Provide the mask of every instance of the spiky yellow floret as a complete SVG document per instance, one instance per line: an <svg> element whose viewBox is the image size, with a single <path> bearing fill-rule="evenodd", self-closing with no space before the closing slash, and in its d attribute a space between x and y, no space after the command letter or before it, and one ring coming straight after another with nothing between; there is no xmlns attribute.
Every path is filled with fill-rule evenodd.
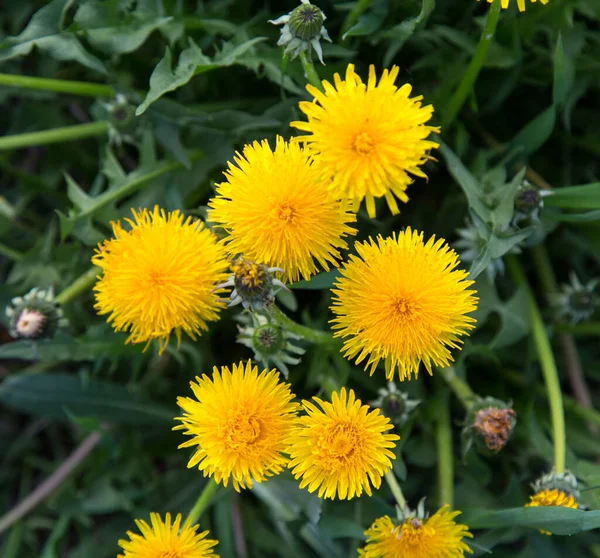
<svg viewBox="0 0 600 558"><path fill-rule="evenodd" d="M391 468L391 459L396 458L392 450L400 436L384 433L394 428L389 419L380 414L379 409L372 410L355 398L353 390L348 393L344 387L339 393L333 392L331 404L316 397L312 398L320 408L308 401L302 401L306 414L299 417L299 423L287 439L288 449L291 459L289 466L297 479L302 478L300 488L308 487L309 493L318 490L318 497L348 499L362 495L363 490L371 496L371 483L376 489L381 485L381 477Z"/></svg>
<svg viewBox="0 0 600 558"><path fill-rule="evenodd" d="M173 331L179 342L183 331L194 338L207 328L207 322L217 320L221 303L213 288L225 279L228 265L225 254L216 237L198 221L186 218L178 211L167 213L156 206L151 213L145 209L138 212L132 209L133 219L125 219L129 227L123 227L120 222L112 223L114 238L106 241L98 247L92 261L104 271L94 286L98 314L109 314L108 321L116 331L129 331L127 342L140 343L158 339L161 353L165 348Z"/></svg>
<svg viewBox="0 0 600 558"><path fill-rule="evenodd" d="M294 395L290 392L289 385L279 382L279 373L275 370L261 372L249 362L233 365L231 372L228 367L214 368L212 379L205 375L190 384L196 398L178 397L178 404L184 411L183 416L175 418L183 423L174 430L183 430L193 438L178 447L198 447L188 463L189 468L197 466L207 476L214 476L214 480L227 486L231 478L235 489L251 487L253 481L261 482L270 476L280 473L289 460L282 453L285 448L285 441L295 424L298 405L292 402Z"/></svg>
<svg viewBox="0 0 600 558"><path fill-rule="evenodd" d="M366 85L355 72L353 64L348 64L344 81L336 72L333 85L323 80L324 93L311 85L307 85L307 90L314 98L313 102L300 102L299 109L307 115L308 122L294 121L290 125L310 134L293 139L305 143L315 157L315 164L323 178L331 181L329 187L357 212L363 199L370 217L376 217L375 200L384 196L393 215L399 212L396 199L407 202L406 188L413 180L410 175L427 178L420 168L429 158L428 152L439 145L425 138L440 129L426 125L433 113L433 106L421 106L422 96L410 98L412 86L406 83L399 88L394 84L399 72L398 66L383 71L378 84L374 66L370 66Z"/></svg>
<svg viewBox="0 0 600 558"><path fill-rule="evenodd" d="M278 136L274 152L266 141L245 146L242 154L236 153L235 165L230 163L225 182L217 185L217 196L209 201L208 219L230 233L225 242L231 255L239 254L258 263L281 268L292 283L302 277L306 279L318 272L317 263L326 270L331 266L337 266L341 250L348 247L343 237L357 233L347 224L355 221L355 215L342 210L341 202L328 188L326 181L322 180L307 152L297 144L289 144Z"/></svg>
<svg viewBox="0 0 600 558"><path fill-rule="evenodd" d="M120 540L118 543L125 553L119 554L117 558L219 558L219 556L213 553L213 548L219 541L206 539L209 531L197 533L198 525L192 526L189 519L181 526L182 517L179 513L171 524L171 516L168 512L164 522L158 513L150 513L151 525L141 519L135 521L142 535L127 531L130 540Z"/></svg>
<svg viewBox="0 0 600 558"><path fill-rule="evenodd" d="M524 12L526 9L526 5L525 0L516 0L518 9L520 12ZM501 9L507 9L509 6L511 0L501 0ZM540 3L544 5L548 4L549 0L540 0ZM496 0L487 0L490 4ZM534 4L537 0L529 0Z"/></svg>
<svg viewBox="0 0 600 558"><path fill-rule="evenodd" d="M368 538L365 548L359 550L359 555L368 558L461 558L466 553L474 552L461 539L473 536L465 525L455 523L454 518L461 513L457 511L450 512L448 506L444 506L432 516L426 519L410 518L396 526L388 516L377 519L365 533Z"/></svg>
<svg viewBox="0 0 600 558"><path fill-rule="evenodd" d="M372 374L380 361L384 359L387 378L391 381L397 369L401 380L417 376L420 363L424 363L428 372L432 373L432 366L447 366L453 360L449 348L459 348L462 342L459 338L473 328L475 320L466 315L476 309L475 291L467 289L474 282L466 280L467 272L455 269L459 263L457 254L441 239L430 238L425 244L423 234L409 229L386 239L380 237L356 244L357 256L352 256L341 270L341 276L334 285L332 311L336 316L332 321L335 336L345 338L343 350L346 357L356 359L357 364L367 359L365 366Z"/></svg>

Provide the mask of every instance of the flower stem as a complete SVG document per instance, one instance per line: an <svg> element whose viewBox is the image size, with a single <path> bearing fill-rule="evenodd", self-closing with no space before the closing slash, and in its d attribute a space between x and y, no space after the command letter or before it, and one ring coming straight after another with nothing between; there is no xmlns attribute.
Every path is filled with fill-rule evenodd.
<svg viewBox="0 0 600 558"><path fill-rule="evenodd" d="M438 419L436 425L436 436L438 459L438 468L439 500L440 506L448 505L453 508L453 481L454 475L452 449L452 435L450 421L450 416L449 401L446 394L442 394L440 398L440 404L438 412Z"/></svg>
<svg viewBox="0 0 600 558"><path fill-rule="evenodd" d="M0 150L5 150L64 142L95 136L106 135L110 124L106 121L95 122L75 125L48 130L11 135L0 137Z"/></svg>
<svg viewBox="0 0 600 558"><path fill-rule="evenodd" d="M489 9L485 25L475 52L468 67L461 80L458 87L450 100L449 104L442 122L442 129L447 132L463 105L469 94L473 91L473 86L476 80L484 62L490 45L494 36L498 21L501 8L501 4L500 0L495 0L491 5Z"/></svg>
<svg viewBox="0 0 600 558"><path fill-rule="evenodd" d="M100 84L77 81L61 80L26 76L22 76L11 74L0 74L0 85L4 86L28 89L48 91L96 97L111 97L115 95L115 91L112 86Z"/></svg>
<svg viewBox="0 0 600 558"><path fill-rule="evenodd" d="M542 317L533 294L518 260L513 256L506 256L507 266L515 282L519 285L524 285L527 296L527 302L532 332L545 382L550 406L553 434L554 452L554 465L557 472L563 472L565 468L566 454L566 440L563 401L556 365L549 340L547 335Z"/></svg>
<svg viewBox="0 0 600 558"><path fill-rule="evenodd" d="M438 370L467 411L477 398L476 394L474 392L466 382L456 375L456 372L454 366L449 366L445 368L438 368Z"/></svg>
<svg viewBox="0 0 600 558"><path fill-rule="evenodd" d="M555 326L558 331L568 333L572 335L581 336L596 336L600 335L600 322L589 322L585 323L575 324L564 323L560 323Z"/></svg>
<svg viewBox="0 0 600 558"><path fill-rule="evenodd" d="M335 340L329 332L314 330L311 328L298 324L292 320L277 307L275 303L266 305L264 309L267 315L277 324L282 328L289 332L300 336L306 340L312 343L324 345L333 344Z"/></svg>
<svg viewBox="0 0 600 558"><path fill-rule="evenodd" d="M397 503L398 507L402 510L404 510L406 506L406 500L394 474L392 468L385 473L385 479Z"/></svg>
<svg viewBox="0 0 600 558"><path fill-rule="evenodd" d="M218 489L218 484L210 477L204 487L194 505L188 515L188 519L190 519L192 525L196 524L204 511L207 507L212 497Z"/></svg>
<svg viewBox="0 0 600 558"><path fill-rule="evenodd" d="M58 295L57 295L55 300L59 304L63 305L70 301L85 291L89 290L95 282L97 277L100 273L100 269L98 267L94 266L84 273Z"/></svg>
<svg viewBox="0 0 600 558"><path fill-rule="evenodd" d="M309 83L315 87L320 91L324 91L321 81L314 65L312 61L305 51L302 51L299 56L307 79Z"/></svg>

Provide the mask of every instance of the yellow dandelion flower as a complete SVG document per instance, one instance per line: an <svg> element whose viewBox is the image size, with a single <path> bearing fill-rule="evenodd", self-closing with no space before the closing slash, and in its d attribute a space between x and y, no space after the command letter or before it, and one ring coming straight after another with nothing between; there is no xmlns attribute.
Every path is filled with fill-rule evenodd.
<svg viewBox="0 0 600 558"><path fill-rule="evenodd" d="M239 254L258 263L283 269L288 279L293 282L301 276L305 279L318 272L316 261L326 270L338 264L339 250L347 248L344 236L357 233L347 224L356 220L353 214L342 211L340 201L329 191L325 182L319 180L319 174L306 151L296 144L289 144L278 136L274 152L266 141L244 146L243 154L237 153L235 159L236 166L230 163L226 175L227 181L217 185L217 196L209 202L209 220L224 228L230 235L224 240L231 255Z"/></svg>
<svg viewBox="0 0 600 558"><path fill-rule="evenodd" d="M198 446L188 463L188 468L198 466L205 476L214 476L215 481L227 486L231 477L235 490L252 486L253 481L262 482L268 477L280 473L289 461L282 453L285 448L285 440L295 424L298 404L291 401L295 395L290 392L289 384L279 382L279 373L275 370L258 372L258 368L249 362L234 364L231 372L228 367L214 368L212 379L205 375L190 384L196 398L178 397L178 404L184 411L183 416L175 418L183 423L173 430L184 430L192 439L180 445L181 448Z"/></svg>
<svg viewBox="0 0 600 558"><path fill-rule="evenodd" d="M355 245L359 256L350 256L332 290L333 298L331 309L336 316L332 321L335 336L345 338L343 350L347 358L356 359L357 364L367 359L365 366L372 375L380 360L385 360L386 377L392 382L397 368L401 381L417 374L421 361L431 375L432 365L447 366L453 360L449 348L459 348L462 341L458 338L473 328L474 319L466 315L476 309L475 291L466 289L474 282L466 280L467 272L455 269L459 262L457 254L441 239L430 238L425 245L422 234L409 228L387 239L378 236L377 243L372 239Z"/></svg>
<svg viewBox="0 0 600 558"><path fill-rule="evenodd" d="M339 395L334 391L331 404L316 397L313 398L320 408L308 401L302 401L306 414L300 417L298 425L287 439L288 449L291 459L289 466L296 479L302 478L300 488L308 487L310 493L318 489L318 497L348 499L362 495L363 490L371 497L371 484L376 488L380 488L382 476L391 468L391 459L396 459L392 450L400 436L384 433L394 427L388 418L380 414L379 409L372 410L355 398L353 390L348 393L342 388Z"/></svg>
<svg viewBox="0 0 600 558"><path fill-rule="evenodd" d="M365 533L368 538L365 548L359 550L359 555L368 558L459 558L473 551L463 542L463 538L473 536L465 525L455 523L454 518L461 513L457 511L449 512L449 506L444 506L432 516L423 520L413 517L396 526L388 516L377 519Z"/></svg>
<svg viewBox="0 0 600 558"><path fill-rule="evenodd" d="M338 74L334 75L335 87L327 81L323 81L324 93L309 84L305 87L314 98L313 102L300 102L299 109L307 115L308 122L292 121L291 126L311 134L293 139L306 144L315 157L315 163L324 179L331 180L330 188L357 211L364 198L369 217L376 217L375 198L384 197L393 215L399 212L396 199L407 202L406 188L413 181L411 175L427 178L419 167L429 159L428 150L438 147L437 143L426 139L432 131L439 132L439 128L425 125L433 115L432 105L422 107L421 96L410 98L412 87L408 83L396 88L395 82L400 69L396 66L384 71L378 84L374 66L370 65L368 81L364 84L354 70L354 64L348 64L344 81Z"/></svg>
<svg viewBox="0 0 600 558"><path fill-rule="evenodd" d="M518 9L521 12L525 12L526 8L525 0L516 0ZM510 0L501 0L501 9L508 9L510 2ZM544 5L548 4L549 0L540 0L540 3ZM487 0L487 2L491 4L495 0ZM537 0L529 0L534 4Z"/></svg>
<svg viewBox="0 0 600 558"><path fill-rule="evenodd" d="M178 211L167 213L156 206L151 213L145 209L138 212L132 210L134 220L126 219L128 229L122 227L120 222L112 223L114 237L100 245L91 261L103 271L95 286L96 309L99 314L110 314L107 320L116 331L129 331L128 343L148 343L153 339L158 339L160 353L164 351L174 330L179 343L182 331L194 338L207 328L207 322L216 320L221 303L212 289L226 278L227 259L215 236L198 221L186 218Z"/></svg>
<svg viewBox="0 0 600 558"><path fill-rule="evenodd" d="M130 540L120 540L118 543L125 553L119 554L117 558L219 558L213 551L213 547L219 543L215 540L206 539L209 531L197 533L198 525L192 526L189 518L181 528L182 517L179 513L171 524L171 516L168 512L164 522L158 513L150 513L151 525L142 520L136 520L136 524L142 534L127 532Z"/></svg>
<svg viewBox="0 0 600 558"><path fill-rule="evenodd" d="M557 489L544 489L539 491L530 497L530 501L524 507L552 506L563 507L575 509L579 509L579 505L576 498L572 495ZM541 534L551 535L551 532L544 530L540 530Z"/></svg>

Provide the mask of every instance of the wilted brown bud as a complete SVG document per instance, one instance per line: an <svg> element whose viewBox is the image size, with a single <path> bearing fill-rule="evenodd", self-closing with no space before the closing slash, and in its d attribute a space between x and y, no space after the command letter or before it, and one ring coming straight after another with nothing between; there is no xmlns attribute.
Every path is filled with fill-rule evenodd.
<svg viewBox="0 0 600 558"><path fill-rule="evenodd" d="M500 451L507 443L516 421L516 412L510 408L486 407L478 410L475 414L473 425L474 429L489 450L496 452Z"/></svg>

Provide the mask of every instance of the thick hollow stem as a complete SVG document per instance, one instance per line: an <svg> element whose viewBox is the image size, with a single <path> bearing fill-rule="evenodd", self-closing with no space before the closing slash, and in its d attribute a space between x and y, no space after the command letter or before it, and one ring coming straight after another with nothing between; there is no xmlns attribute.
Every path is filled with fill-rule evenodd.
<svg viewBox="0 0 600 558"><path fill-rule="evenodd" d="M27 89L39 90L78 95L97 97L111 97L115 95L115 91L113 87L107 85L77 81L61 80L26 76L22 76L11 74L0 74L0 85L4 86Z"/></svg>
<svg viewBox="0 0 600 558"><path fill-rule="evenodd" d="M312 343L324 345L330 345L336 342L330 333L322 331L314 330L308 327L298 324L292 320L279 309L274 303L273 303L265 307L265 311L270 318L283 329L300 336L306 340Z"/></svg>
<svg viewBox="0 0 600 558"><path fill-rule="evenodd" d="M467 383L456 375L456 372L453 366L449 366L445 368L438 368L438 370L467 411L478 397L476 395Z"/></svg>
<svg viewBox="0 0 600 558"><path fill-rule="evenodd" d="M385 473L385 479L397 503L398 507L402 510L404 510L406 506L406 500L394 474L392 469L391 469Z"/></svg>
<svg viewBox="0 0 600 558"><path fill-rule="evenodd" d="M439 501L440 507L446 505L453 507L453 488L454 476L452 446L452 434L450 422L450 412L448 399L445 395L440 398L440 405L437 424L436 422L436 435L438 462Z"/></svg>
<svg viewBox="0 0 600 558"><path fill-rule="evenodd" d="M524 273L517 259L513 256L506 256L506 262L509 270L515 282L519 285L524 285L527 293L527 302L533 337L546 386L551 414L554 449L554 466L558 473L564 471L566 458L566 441L564 415L562 396L557 370L549 339L547 335L543 320L535 299Z"/></svg>
<svg viewBox="0 0 600 558"><path fill-rule="evenodd" d="M188 515L188 519L190 519L192 525L196 524L204 511L208 506L211 499L217 490L219 485L210 477Z"/></svg>
<svg viewBox="0 0 600 558"><path fill-rule="evenodd" d="M455 119L467 98L473 87L484 62L490 45L494 36L499 18L499 14L501 9L501 4L500 0L495 0L490 7L484 28L472 59L455 92L451 98L442 123L442 130L447 131Z"/></svg>
<svg viewBox="0 0 600 558"><path fill-rule="evenodd" d="M100 274L100 270L98 267L94 266L80 276L70 285L59 294L56 297L56 302L61 305L65 304L84 292L90 289L94 284L98 275Z"/></svg>
<svg viewBox="0 0 600 558"><path fill-rule="evenodd" d="M5 150L64 142L77 140L89 137L106 135L110 124L106 121L95 122L75 125L48 130L11 135L0 137L0 150Z"/></svg>
<svg viewBox="0 0 600 558"><path fill-rule="evenodd" d="M299 57L309 83L321 91L323 91L323 87L321 81L314 65L308 54L304 51L300 53Z"/></svg>

